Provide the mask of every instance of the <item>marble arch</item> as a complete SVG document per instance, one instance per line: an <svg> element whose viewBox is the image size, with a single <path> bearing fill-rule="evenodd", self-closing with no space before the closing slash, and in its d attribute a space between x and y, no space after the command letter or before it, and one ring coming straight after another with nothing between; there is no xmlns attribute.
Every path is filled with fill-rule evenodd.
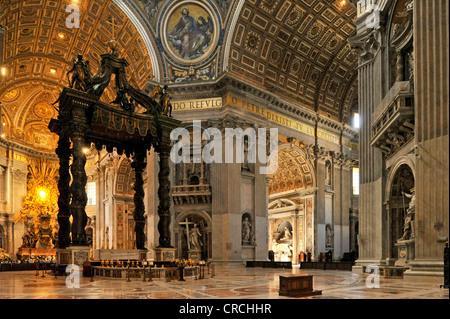
<svg viewBox="0 0 450 319"><path fill-rule="evenodd" d="M398 173L398 169L403 165L404 165L408 166L413 174L414 181L416 176L415 165L414 161L407 155L406 155L399 158L392 167L388 176L387 177L386 187L385 192L385 198L390 198L391 194L392 187L394 179Z"/></svg>
<svg viewBox="0 0 450 319"><path fill-rule="evenodd" d="M305 151L296 145L288 144L284 144L279 147L278 158L279 164L277 173L271 176L272 180L269 183L268 227L269 233L269 249L273 250L275 254L275 260L298 262L298 256L300 252L311 252L314 257L318 253L314 250L316 239L313 237L315 232L314 227L315 219L314 215L316 180L315 169L312 163L308 160ZM279 226L287 221L291 226L291 236L288 238L280 238Z"/></svg>
<svg viewBox="0 0 450 319"><path fill-rule="evenodd" d="M203 260L210 258L212 255L212 232L213 228L212 226L213 222L211 217L209 213L205 211L199 211L191 210L184 212L180 213L175 219L173 228L174 230L176 254L177 258L182 259L187 257L191 258L188 251L184 251L182 237L185 236L185 228L180 225L180 223L185 222L189 216L195 216L205 221L206 225L202 231L203 232L202 237L206 236L206 238L201 238L204 248L202 252L202 256L207 257ZM183 253L187 253L189 256L183 256ZM195 257L192 259L196 259Z"/></svg>

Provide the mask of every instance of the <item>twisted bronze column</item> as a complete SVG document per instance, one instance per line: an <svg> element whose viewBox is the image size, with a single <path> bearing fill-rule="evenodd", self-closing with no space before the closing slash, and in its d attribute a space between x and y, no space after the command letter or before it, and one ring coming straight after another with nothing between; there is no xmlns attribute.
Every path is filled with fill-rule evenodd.
<svg viewBox="0 0 450 319"><path fill-rule="evenodd" d="M134 191L135 189L134 200L135 207L134 216L135 225L136 245L136 249L145 249L145 234L144 230L145 226L145 215L144 195L145 197L144 189L143 172L147 165L145 161L146 155L146 149L136 149L133 157L133 161L131 165L135 172L135 176Z"/></svg>
<svg viewBox="0 0 450 319"><path fill-rule="evenodd" d="M59 226L57 243L59 248L65 248L69 246L71 242L70 235L70 210L69 208L71 196L70 189L70 175L69 171L70 151L70 143L69 138L65 136L61 136L58 141L58 145L56 152L59 158L59 163L60 167L59 170L58 191L59 189L58 205L59 211L57 217Z"/></svg>
<svg viewBox="0 0 450 319"><path fill-rule="evenodd" d="M170 145L162 145L159 149L159 158L160 156L159 165L160 168L158 178L159 182L158 195L159 199L158 214L160 219L158 225L158 230L160 235L159 240L159 247L166 248L172 248L171 243L170 222L171 224L170 205L170 182L169 178L170 170L169 164L170 150Z"/></svg>
<svg viewBox="0 0 450 319"><path fill-rule="evenodd" d="M83 151L84 140L82 131L76 130L71 137L73 147L72 149L73 161L71 167L71 171L73 180L70 189L72 196L72 201L70 207L70 212L73 218L72 227L72 245L77 246L87 246L88 244L86 238L85 228L87 223L87 216L85 210L87 199L86 189L87 177L85 170L86 157Z"/></svg>

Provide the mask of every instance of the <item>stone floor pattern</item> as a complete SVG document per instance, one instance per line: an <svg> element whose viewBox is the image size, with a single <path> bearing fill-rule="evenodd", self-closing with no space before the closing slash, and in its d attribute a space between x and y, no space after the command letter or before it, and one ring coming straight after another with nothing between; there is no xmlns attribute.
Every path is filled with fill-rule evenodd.
<svg viewBox="0 0 450 319"><path fill-rule="evenodd" d="M321 298L328 299L449 299L448 289L441 289L439 285L428 283L409 283L399 279L390 279L380 278L380 287L372 289L366 288L366 277L354 274L348 271L300 270L298 266L291 269L279 269L247 268L243 265L216 265L216 277L211 278L207 274L206 279L196 280L189 278L185 282L175 281L167 282L161 279L145 283L138 279L128 282L124 279L110 279L94 278L94 283L88 278L80 278L80 288L70 289L66 287L65 277L55 277L48 273L45 277L41 277L42 271L37 277L34 271L18 272L0 272L0 299L134 299L139 298L164 299L293 299L278 295L279 283L279 275L303 273L314 275L314 289L322 291L322 296L307 297L313 299Z"/></svg>

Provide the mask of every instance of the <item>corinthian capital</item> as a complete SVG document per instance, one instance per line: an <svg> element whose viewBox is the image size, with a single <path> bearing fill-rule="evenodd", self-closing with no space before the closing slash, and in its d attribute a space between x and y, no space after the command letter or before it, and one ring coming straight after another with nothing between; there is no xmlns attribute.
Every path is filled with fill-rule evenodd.
<svg viewBox="0 0 450 319"><path fill-rule="evenodd" d="M369 61L373 60L381 46L381 43L379 34L380 30L372 30L365 33L361 34L349 39L350 46L355 50L359 57L359 63L362 64Z"/></svg>

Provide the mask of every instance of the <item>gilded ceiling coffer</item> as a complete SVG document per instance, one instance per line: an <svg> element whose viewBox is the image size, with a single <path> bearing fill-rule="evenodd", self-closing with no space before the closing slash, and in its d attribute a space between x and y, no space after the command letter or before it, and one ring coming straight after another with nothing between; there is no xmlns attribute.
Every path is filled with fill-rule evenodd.
<svg viewBox="0 0 450 319"><path fill-rule="evenodd" d="M85 61L82 56L78 56L73 67L68 73L70 86L63 89L58 100L59 106L57 119L52 119L49 125L50 130L60 136L56 152L60 161L60 179L58 185L60 195L58 201L58 222L60 227L58 235L58 247L88 246L85 230L87 219L85 208L87 203L86 186L87 178L85 170L86 156L82 149L93 144L100 151L105 145L107 151L112 152L115 147L118 154L124 154L133 159L132 167L135 171L134 199L135 209L134 213L136 240L136 249L145 250L145 213L143 179L143 172L146 166L146 154L153 147L160 156L159 188L158 192L159 200L158 214L161 218L158 227L160 235L160 248L171 248L170 235L170 187L169 176L170 132L181 124L170 116L170 98L167 87L159 90L159 102L137 89L128 82L126 76L127 61L117 54L117 43L110 41L111 52L101 55L102 59L97 75L91 76L89 61ZM99 100L108 85L114 73L118 90L116 99L108 104ZM142 113L137 113L138 106L146 110ZM72 156L72 165L68 165ZM72 224L68 221L72 215Z"/></svg>

